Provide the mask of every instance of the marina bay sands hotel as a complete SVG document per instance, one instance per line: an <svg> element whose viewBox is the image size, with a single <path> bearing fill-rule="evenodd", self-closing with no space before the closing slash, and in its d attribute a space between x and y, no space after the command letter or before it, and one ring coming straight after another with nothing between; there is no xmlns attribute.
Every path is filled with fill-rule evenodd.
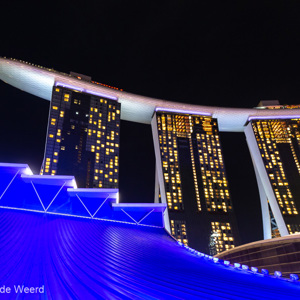
<svg viewBox="0 0 300 300"><path fill-rule="evenodd" d="M276 101L261 102L258 107L250 109L213 107L186 104L161 100L128 93L113 87L92 81L90 77L75 73L65 74L57 71L14 59L0 58L0 79L15 87L51 102L50 107L45 152L40 174L51 175L74 175L79 188L119 188L119 173L120 129L120 119L151 125L152 129L156 161L155 196L154 202L164 203L168 206L164 216L166 229L179 241L200 251L214 255L239 244L239 240L234 208L229 192L230 181L227 177L223 157L219 131L244 132L246 137L256 175L261 203L264 239L300 232L300 106L287 105L283 106Z"/></svg>

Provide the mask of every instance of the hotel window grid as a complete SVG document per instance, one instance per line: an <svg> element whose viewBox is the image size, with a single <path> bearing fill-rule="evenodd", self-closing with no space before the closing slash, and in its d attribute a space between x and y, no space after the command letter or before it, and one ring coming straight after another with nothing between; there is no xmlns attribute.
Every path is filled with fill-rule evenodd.
<svg viewBox="0 0 300 300"><path fill-rule="evenodd" d="M177 137L187 138L189 142L193 173L194 187L196 196L198 212L202 210L200 198L199 183L199 176L203 186L206 206L207 211L214 212L227 212L232 210L232 204L231 202L221 149L217 125L216 121L210 117L193 115L157 112L157 121L158 133L166 195L168 208L172 210L184 210L184 205L182 197L182 190L178 154ZM195 164L195 159L200 161L201 174L197 175ZM197 154L193 149L193 144L197 144Z"/></svg>
<svg viewBox="0 0 300 300"><path fill-rule="evenodd" d="M288 227L289 234L299 234L300 232L300 225L298 224L287 224L287 229Z"/></svg>
<svg viewBox="0 0 300 300"><path fill-rule="evenodd" d="M271 184L275 195L282 213L285 215L298 215L298 211L296 207L292 193L283 166L282 160L279 153L278 144L284 143L289 145L294 159L294 162L297 167L299 174L300 174L299 162L295 152L295 146L292 142L292 138L296 138L299 147L300 144L300 131L299 129L300 119L294 119L292 120L258 120L252 121L252 126L259 149L263 161Z"/></svg>
<svg viewBox="0 0 300 300"><path fill-rule="evenodd" d="M173 237L178 241L184 244L184 245L188 245L188 240L186 230L186 223L185 221L177 220L170 220L171 228L171 232Z"/></svg>
<svg viewBox="0 0 300 300"><path fill-rule="evenodd" d="M230 223L220 222L211 222L212 231L212 235L211 235L214 241L215 254L219 253L223 251L228 250L235 247L234 244L234 236L233 236L231 227Z"/></svg>
<svg viewBox="0 0 300 300"><path fill-rule="evenodd" d="M92 153L92 160L87 162L86 184L82 187L109 188L118 188L119 150L120 103L116 101L83 93L65 88L61 87L54 87L51 104L44 162L41 170L41 174L48 175L56 175L60 162L60 154L63 150L67 152L74 149L70 149L70 144L66 143L67 136L75 136L78 140L75 146L76 153L76 164L80 165L87 153ZM81 102L86 101L89 97L89 104ZM67 114L69 119L64 120ZM84 100L80 95L85 95Z"/></svg>

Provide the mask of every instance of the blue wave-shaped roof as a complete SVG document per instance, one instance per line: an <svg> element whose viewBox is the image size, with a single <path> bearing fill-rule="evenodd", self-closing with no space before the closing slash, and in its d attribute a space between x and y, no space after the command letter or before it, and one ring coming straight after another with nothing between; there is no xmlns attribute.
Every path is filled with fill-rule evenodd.
<svg viewBox="0 0 300 300"><path fill-rule="evenodd" d="M181 246L169 236L163 228L148 227L110 221L104 221L24 211L19 211L1 208L0 213L0 286L12 287L11 293L1 294L1 298L16 299L16 294L13 286L36 287L43 288L42 293L18 293L19 298L42 299L224 299L297 299L300 294L300 289L298 284L241 270L236 270L232 267L216 263L204 257L200 257Z"/></svg>
<svg viewBox="0 0 300 300"><path fill-rule="evenodd" d="M0 163L0 299L152 299L298 299L300 295L300 286L296 276L290 280L277 278L259 273L257 269L248 270L248 266L233 266L184 246L176 241L168 234L163 225L163 214L165 206L158 204L117 204L117 190L102 189L77 189L73 176L45 176L33 175L27 165Z"/></svg>

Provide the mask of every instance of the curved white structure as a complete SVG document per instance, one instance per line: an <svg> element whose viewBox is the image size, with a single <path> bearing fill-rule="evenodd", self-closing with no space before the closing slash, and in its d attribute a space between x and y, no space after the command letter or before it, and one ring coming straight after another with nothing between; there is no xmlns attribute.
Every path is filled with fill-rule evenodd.
<svg viewBox="0 0 300 300"><path fill-rule="evenodd" d="M277 116L282 118L294 116L300 118L300 109L275 110L232 108L213 107L188 104L157 99L133 94L118 90L111 89L97 84L87 82L57 71L14 59L0 58L0 79L9 84L17 88L49 101L51 100L52 88L54 84L69 86L75 89L104 96L109 98L116 99L121 103L121 119L141 123L150 124L154 111L159 108L168 109L175 111L208 115L218 119L219 130L231 132L243 132L245 125L250 117L254 117L273 118Z"/></svg>

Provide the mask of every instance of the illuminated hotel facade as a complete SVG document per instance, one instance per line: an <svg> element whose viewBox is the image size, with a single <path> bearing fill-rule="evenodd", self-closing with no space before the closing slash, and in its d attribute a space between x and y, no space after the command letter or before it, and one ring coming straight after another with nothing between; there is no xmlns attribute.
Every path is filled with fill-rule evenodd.
<svg viewBox="0 0 300 300"><path fill-rule="evenodd" d="M298 231L300 223L299 216L298 178L299 174L299 133L300 107L286 107L275 105L274 107L238 108L213 107L174 102L132 94L94 82L14 59L0 58L0 79L9 84L43 99L52 101L50 113L47 142L47 148L42 172L46 174L58 174L60 170L59 160L53 156L57 148L61 157L66 153L61 147L75 148L77 161L81 161L93 153L96 163L91 165L90 181L85 177L82 181L82 186L97 187L106 187L105 177L101 179L99 174L108 175L108 184L118 184L116 159L119 149L118 135L119 131L118 123L120 118L123 120L152 125L156 158L157 186L156 199L166 203L169 211L165 214L165 226L175 237L191 246L199 249L188 230L189 226L194 226L195 231L201 231L205 226L205 232L201 238L212 253L227 249L238 243L232 205L220 145L219 132L245 132L256 174L261 201L264 237L269 239L272 235L271 222L273 226L273 236L283 236ZM78 122L83 122L82 127L68 128L72 124L58 125L65 118L68 112L64 95L69 93L73 103L68 114L76 113L79 101L78 96L89 97L90 101L107 101L105 111L107 116L94 103L86 107L83 114L84 121L74 117L67 117ZM75 141L68 141L68 131L84 128L81 147L81 134L74 134ZM102 165L101 151L110 159ZM111 114L111 129L107 124L109 111ZM112 113L115 113L115 120L112 120ZM97 157L101 158L97 166ZM113 135L116 142L111 142ZM107 174L105 168L111 169Z"/></svg>
<svg viewBox="0 0 300 300"><path fill-rule="evenodd" d="M76 179L78 186L84 188L118 188L119 150L120 112L120 104L115 100L110 99L72 89L61 84L56 84L53 88L48 124L48 128L45 151L45 155L41 171L41 174L48 175L74 175Z"/></svg>
<svg viewBox="0 0 300 300"><path fill-rule="evenodd" d="M264 238L278 237L300 232L300 219L299 215L300 201L300 118L254 118L249 119L249 123L246 127L245 132L255 170L260 193L264 230ZM275 109L286 110L298 108L298 106L282 106L277 102L268 105L267 100L264 107L265 110Z"/></svg>
<svg viewBox="0 0 300 300"><path fill-rule="evenodd" d="M168 206L168 218L166 217L165 222L173 236L179 241L191 247L213 255L232 248L238 244L238 234L224 165L221 148L217 120L207 116L166 111L156 111L152 121L152 125L156 158L157 182L159 187L155 189L161 193L155 196Z"/></svg>

